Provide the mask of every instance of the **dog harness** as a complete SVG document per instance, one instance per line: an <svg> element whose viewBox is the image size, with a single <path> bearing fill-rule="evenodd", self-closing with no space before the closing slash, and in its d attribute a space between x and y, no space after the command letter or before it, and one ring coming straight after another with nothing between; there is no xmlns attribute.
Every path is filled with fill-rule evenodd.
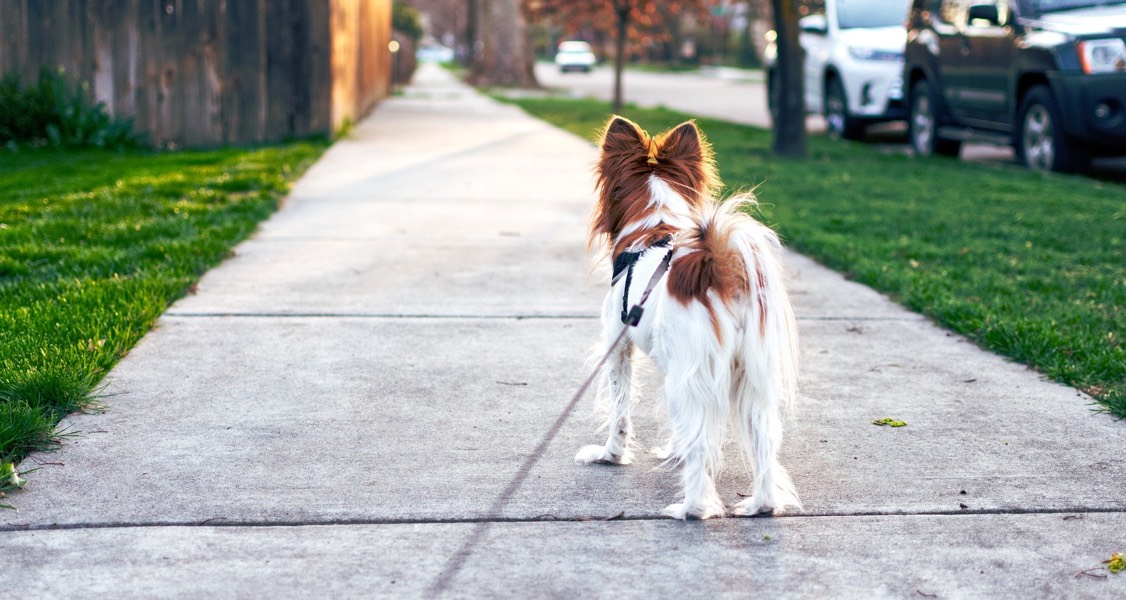
<svg viewBox="0 0 1126 600"><path fill-rule="evenodd" d="M636 326L640 319L641 311L640 305L629 309L628 300L634 267L643 253L654 248L669 248L665 256L652 277L649 284L644 293L645 298L656 285L660 277L668 268L674 251L671 247L671 236L666 236L644 250L633 252L622 252L615 257L613 265L612 286L616 284L624 274L626 279L623 289L623 303L621 315L622 323Z"/></svg>

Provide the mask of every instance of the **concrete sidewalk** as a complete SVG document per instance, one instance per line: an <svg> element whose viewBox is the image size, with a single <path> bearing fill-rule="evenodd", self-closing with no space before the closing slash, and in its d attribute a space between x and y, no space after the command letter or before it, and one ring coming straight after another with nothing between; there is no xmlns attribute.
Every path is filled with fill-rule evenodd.
<svg viewBox="0 0 1126 600"><path fill-rule="evenodd" d="M305 175L281 210L227 262L205 276L195 295L176 303L108 378L107 413L68 417L63 426L79 432L57 453L32 456L22 466L42 465L28 489L8 498L20 510L0 512L0 589L22 597L592 597L1123 597L1126 574L1102 578L1075 575L1126 548L1126 423L1090 413L1089 398L1001 359L796 254L787 257L802 338L802 394L781 457L803 496L807 512L787 517L680 522L660 517L661 508L677 499L676 474L655 469L658 460L644 454L629 468L578 466L571 459L580 446L601 441L590 398L571 414L560 414L585 374L584 359L600 333L596 317L606 281L586 274L584 229L592 201L591 144L480 96L435 67L423 64L411 88L384 103ZM659 412L643 399L636 424L643 448L661 443ZM719 484L729 506L750 488L748 475L730 467ZM870 424L883 416L909 424L897 430Z"/></svg>

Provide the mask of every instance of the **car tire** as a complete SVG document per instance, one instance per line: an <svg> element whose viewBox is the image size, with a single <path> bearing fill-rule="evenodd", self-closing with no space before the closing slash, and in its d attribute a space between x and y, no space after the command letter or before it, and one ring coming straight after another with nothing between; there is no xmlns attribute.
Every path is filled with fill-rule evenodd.
<svg viewBox="0 0 1126 600"><path fill-rule="evenodd" d="M1079 148L1064 135L1059 126L1061 122L1060 114L1050 90L1045 86L1039 85L1031 88L1025 95L1020 104L1014 137L1014 147L1019 162L1032 170L1064 172L1073 172L1081 170L1089 163L1090 157Z"/></svg>
<svg viewBox="0 0 1126 600"><path fill-rule="evenodd" d="M830 77L826 82L824 96L824 116L826 120L827 132L830 138L855 140L862 137L864 128L861 121L849 115L847 97L842 83L839 77Z"/></svg>
<svg viewBox="0 0 1126 600"><path fill-rule="evenodd" d="M938 125L935 95L932 87L925 79L915 82L911 88L908 127L909 140L915 155L924 157L935 155L954 157L958 156L961 146L961 141L938 137Z"/></svg>

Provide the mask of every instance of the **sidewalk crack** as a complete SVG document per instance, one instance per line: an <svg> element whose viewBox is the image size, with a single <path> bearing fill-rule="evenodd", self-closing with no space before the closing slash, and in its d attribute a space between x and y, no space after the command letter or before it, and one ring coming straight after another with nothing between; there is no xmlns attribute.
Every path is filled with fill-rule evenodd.
<svg viewBox="0 0 1126 600"><path fill-rule="evenodd" d="M615 514L560 516L545 514L527 517L380 518L331 519L319 520L269 520L253 521L213 517L201 520L181 521L58 523L46 524L0 524L0 534L31 531L168 528L248 528L259 529L305 527L427 525L477 525L479 530L495 524L516 524L635 521L660 521L674 523L679 522L661 514L646 514L630 515L620 511ZM838 518L885 517L891 518L1050 515L1126 514L1126 507L1067 507L1063 508L1026 508L949 510L828 512L778 515L773 517L729 518L733 521L750 521L776 519L787 520ZM536 461L529 460L501 495L490 508L499 513L518 489ZM471 545L467 542L459 552L470 550L481 541L477 539ZM476 528L470 538L478 537Z"/></svg>

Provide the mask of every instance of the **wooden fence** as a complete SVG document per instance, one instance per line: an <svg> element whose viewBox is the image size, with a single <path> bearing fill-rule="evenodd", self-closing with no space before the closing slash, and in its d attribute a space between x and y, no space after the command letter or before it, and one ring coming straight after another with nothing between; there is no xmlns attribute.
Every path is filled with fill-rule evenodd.
<svg viewBox="0 0 1126 600"><path fill-rule="evenodd" d="M312 134L331 134L345 122L357 120L390 91L391 0L0 0L0 74L16 72L28 83L38 76L40 68L60 70L75 84L83 86L114 115L133 118L137 128L158 146L205 146L262 142Z"/></svg>

